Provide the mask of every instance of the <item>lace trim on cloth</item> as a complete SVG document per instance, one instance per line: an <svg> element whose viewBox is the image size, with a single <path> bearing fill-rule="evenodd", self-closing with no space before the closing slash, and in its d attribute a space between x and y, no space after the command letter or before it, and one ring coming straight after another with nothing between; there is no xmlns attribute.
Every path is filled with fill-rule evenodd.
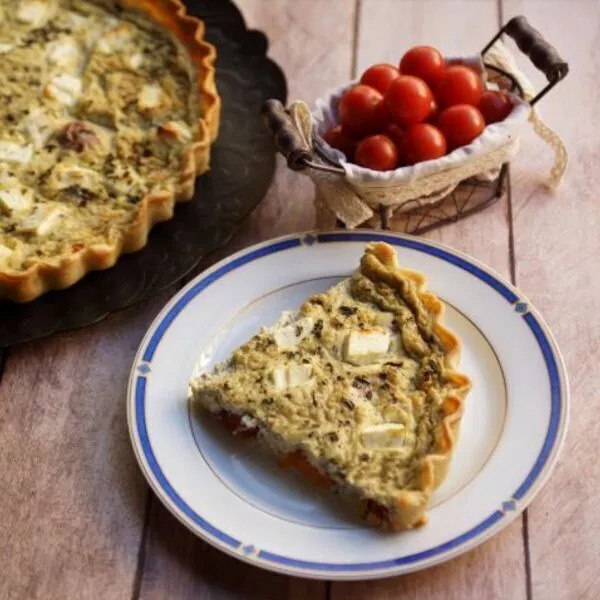
<svg viewBox="0 0 600 600"><path fill-rule="evenodd" d="M561 183L568 164L568 155L565 144L558 134L543 122L536 108L532 108L529 120L532 124L535 133L550 146L554 153L554 162L549 175L544 183L550 190L555 191ZM534 88L526 76L520 71L512 54L501 41L497 41L486 53L486 62L499 67L513 75L523 89L525 99L529 101L535 94Z"/></svg>

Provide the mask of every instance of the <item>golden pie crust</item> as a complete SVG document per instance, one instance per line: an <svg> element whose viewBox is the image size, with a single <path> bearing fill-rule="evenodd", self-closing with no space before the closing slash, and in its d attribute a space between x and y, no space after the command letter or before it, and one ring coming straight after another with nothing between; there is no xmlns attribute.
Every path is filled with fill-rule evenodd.
<svg viewBox="0 0 600 600"><path fill-rule="evenodd" d="M30 301L51 290L64 289L74 284L90 271L106 269L114 265L121 254L135 252L146 245L149 232L154 224L172 218L176 202L191 200L196 177L208 169L210 161L210 148L218 134L221 102L215 85L215 69L216 49L204 39L204 22L187 14L181 0L104 0L95 3L109 7L118 5L127 10L136 11L163 28L177 39L186 50L196 75L198 96L200 100L201 113L197 123L197 133L184 152L180 177L173 192L150 193L140 200L136 216L114 243L86 246L71 253L47 260L40 258L22 272L0 267L0 299L21 302Z"/></svg>

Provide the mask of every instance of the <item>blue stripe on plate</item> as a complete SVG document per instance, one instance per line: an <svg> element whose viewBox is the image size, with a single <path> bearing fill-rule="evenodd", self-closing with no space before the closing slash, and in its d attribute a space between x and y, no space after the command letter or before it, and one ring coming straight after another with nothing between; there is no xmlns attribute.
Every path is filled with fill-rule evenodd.
<svg viewBox="0 0 600 600"><path fill-rule="evenodd" d="M219 530L194 512L183 500L174 489L163 473L155 457L149 441L145 420L145 391L147 378L144 376L138 376L136 382L136 389L135 393L136 401L136 421L138 433L148 466L149 466L163 490L182 512L206 531L227 545L236 548L240 546L241 542Z"/></svg>
<svg viewBox="0 0 600 600"><path fill-rule="evenodd" d="M318 563L294 559L264 551L259 552L259 557L269 561L294 567L331 571L342 571L375 570L391 568L397 566L421 561L458 547L465 542L481 533L502 519L504 515L501 511L496 511L482 522L467 532L440 545L421 552L389 560L369 563L347 563L343 564L327 563Z"/></svg>
<svg viewBox="0 0 600 600"><path fill-rule="evenodd" d="M418 562L459 547L487 530L504 517L503 511L496 511L483 521L468 531L440 545L422 552L386 561L342 564L305 561L260 550L257 556L263 560L289 566L316 571L364 571L385 569L400 565ZM342 241L384 241L397 246L406 247L438 257L465 270L489 285L511 303L518 301L518 296L498 279L469 262L446 251L416 240L375 233L343 232L330 234L317 234L318 241L324 243ZM540 474L555 444L562 406L558 368L550 345L536 318L529 313L523 316L535 336L544 356L550 378L552 403L549 428L540 454L527 478L514 494L515 499L521 499ZM145 424L145 395L146 377L138 376L136 383L136 423L142 449L148 465L163 490L179 510L205 531L229 546L237 548L241 543L213 526L198 515L183 501L163 474L151 448ZM143 361L150 362L166 330L181 311L193 298L225 274L244 264L261 257L283 250L301 245L301 238L293 238L265 246L229 262L199 281L184 294L162 319L148 343L143 355Z"/></svg>
<svg viewBox="0 0 600 600"><path fill-rule="evenodd" d="M434 247L414 239L400 238L384 234L373 233L343 232L344 233L320 234L317 237L319 242L326 243L342 241L382 241L394 245L409 248L444 259L445 261L455 265L474 275L492 287L511 303L517 302L518 297L514 292L500 281L485 271L473 264L440 248Z"/></svg>
<svg viewBox="0 0 600 600"><path fill-rule="evenodd" d="M165 332L176 317L194 297L224 275L240 266L263 256L276 252L301 245L300 239L292 239L276 243L256 250L240 257L224 265L200 281L188 290L177 302L165 316L155 331L148 343L143 355L143 360L147 362L151 361L153 357L157 347Z"/></svg>
<svg viewBox="0 0 600 600"><path fill-rule="evenodd" d="M560 382L558 370L555 358L547 338L536 318L531 313L527 313L523 317L532 331L542 351L550 379L551 393L551 409L550 420L545 440L540 453L529 474L513 495L516 500L521 499L530 488L543 468L553 448L557 433L560 420L561 405L560 390Z"/></svg>

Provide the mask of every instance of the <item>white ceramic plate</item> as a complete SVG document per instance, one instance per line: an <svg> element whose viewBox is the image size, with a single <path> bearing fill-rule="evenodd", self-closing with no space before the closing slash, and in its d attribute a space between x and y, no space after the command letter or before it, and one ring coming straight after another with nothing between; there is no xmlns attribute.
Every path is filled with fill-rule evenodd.
<svg viewBox="0 0 600 600"><path fill-rule="evenodd" d="M539 314L517 290L479 263L444 246L416 238L371 232L337 232L293 235L254 246L220 262L188 284L165 307L146 333L133 365L128 394L128 420L133 445L141 468L158 497L184 524L203 539L233 556L267 569L306 577L335 579L363 579L388 576L428 567L471 549L502 529L523 510L537 493L553 467L566 430L568 411L567 377L557 346ZM464 341L460 369L474 381L461 426L461 435L447 479L431 499L428 524L418 530L386 535L363 525L338 507L335 497L320 492L283 472L245 441L233 439L193 410L187 399L187 384L193 372L209 368L265 325L274 322L282 310L297 308L308 295L325 289L355 269L367 241L384 240L396 247L401 265L426 273L429 288L446 302L445 324Z"/></svg>

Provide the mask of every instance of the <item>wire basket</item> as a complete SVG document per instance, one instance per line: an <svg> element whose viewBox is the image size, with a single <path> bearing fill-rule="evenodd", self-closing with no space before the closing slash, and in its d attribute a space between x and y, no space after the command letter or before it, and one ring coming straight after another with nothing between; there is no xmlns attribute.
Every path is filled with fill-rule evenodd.
<svg viewBox="0 0 600 600"><path fill-rule="evenodd" d="M505 189L508 163L504 161L491 177L471 176L461 180L451 192L444 194L422 196L401 201L392 206L383 203L370 205L376 215L360 226L379 227L414 234L420 234L467 217L489 207L503 195ZM523 16L517 16L506 23L482 50L480 54L486 73L488 83L494 83L501 89L511 92L521 98L525 96L523 88L514 74L486 61L486 54L498 39L505 33L515 41L518 47L547 78L548 84L528 101L531 108L568 74L568 65ZM273 135L277 150L286 157L289 168L299 171L305 171L314 178L328 175L331 179L346 178L347 172L324 151L318 138L312 139L309 145L297 123L279 101L268 100L262 110L265 121ZM339 227L345 225L338 220Z"/></svg>

